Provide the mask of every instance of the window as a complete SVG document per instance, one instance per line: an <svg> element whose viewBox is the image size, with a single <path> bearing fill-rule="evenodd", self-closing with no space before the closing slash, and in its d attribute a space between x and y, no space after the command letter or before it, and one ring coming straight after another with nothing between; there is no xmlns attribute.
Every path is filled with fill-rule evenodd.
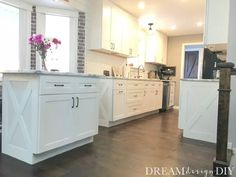
<svg viewBox="0 0 236 177"><path fill-rule="evenodd" d="M0 3L0 27L1 25L0 32L0 40L1 38L0 47L0 72L4 71L5 70L15 70L19 69L19 9L11 6Z"/></svg>
<svg viewBox="0 0 236 177"><path fill-rule="evenodd" d="M52 15L46 15L45 30L45 36L51 38L55 37L61 41L61 45L59 45L57 49L52 51L53 52L49 52L48 51L46 63L47 61L47 66L49 70L53 69L57 69L60 71L64 72L68 72L69 71L70 57L70 19L69 17L65 17Z"/></svg>

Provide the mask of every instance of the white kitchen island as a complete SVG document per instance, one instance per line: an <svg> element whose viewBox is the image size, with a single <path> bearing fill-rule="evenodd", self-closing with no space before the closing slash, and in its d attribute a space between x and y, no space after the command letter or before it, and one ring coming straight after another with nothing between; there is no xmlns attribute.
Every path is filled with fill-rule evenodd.
<svg viewBox="0 0 236 177"><path fill-rule="evenodd" d="M217 124L218 102L218 96L219 80L204 79L200 80L190 79L182 79L180 82L180 96L179 109L180 107L179 114L179 128L183 130L183 137L199 140L215 143L216 142L217 128Z"/></svg>
<svg viewBox="0 0 236 177"><path fill-rule="evenodd" d="M50 72L30 71L28 72L8 72L3 74L3 120L2 143L2 153L6 154L30 164L34 164L38 162L64 152L91 142L93 141L93 136L98 133L98 105L97 82L97 78L88 75L68 73Z"/></svg>

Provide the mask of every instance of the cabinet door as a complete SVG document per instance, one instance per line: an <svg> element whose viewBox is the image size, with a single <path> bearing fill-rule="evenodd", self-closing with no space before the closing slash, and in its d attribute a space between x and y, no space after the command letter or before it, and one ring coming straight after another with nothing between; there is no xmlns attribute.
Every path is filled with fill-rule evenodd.
<svg viewBox="0 0 236 177"><path fill-rule="evenodd" d="M89 93L91 94L77 94L75 97L75 107L73 113L73 127L72 125L73 135L74 141L80 140L97 134L98 132L98 103L97 94L93 93Z"/></svg>
<svg viewBox="0 0 236 177"><path fill-rule="evenodd" d="M204 38L204 44L216 44L227 43L228 41L228 34L229 14L229 7L230 1L228 0L207 0L206 3L206 10Z"/></svg>
<svg viewBox="0 0 236 177"><path fill-rule="evenodd" d="M162 93L163 95L162 89L163 88L159 87L155 90L155 97L154 95L155 99L155 109L161 109L162 107L162 95L163 97Z"/></svg>
<svg viewBox="0 0 236 177"><path fill-rule="evenodd" d="M146 51L146 62L158 62L156 61L157 59L157 44L158 46L157 36L156 32L153 31L150 35L150 33L147 33Z"/></svg>
<svg viewBox="0 0 236 177"><path fill-rule="evenodd" d="M73 95L46 95L44 96L40 96L40 110L39 115L40 119L39 126L39 136L38 153L41 153L58 147L62 146L71 142L71 136L73 132L72 131L71 127L73 127L73 108L72 108L74 103L72 97L73 99Z"/></svg>
<svg viewBox="0 0 236 177"><path fill-rule="evenodd" d="M122 119L126 117L126 95L125 90L114 90L113 97L113 121L114 121Z"/></svg>
<svg viewBox="0 0 236 177"><path fill-rule="evenodd" d="M174 106L175 96L175 83L171 83L170 86L170 95L169 106Z"/></svg>
<svg viewBox="0 0 236 177"><path fill-rule="evenodd" d="M122 53L122 36L123 20L123 15L121 9L113 5L112 8L111 28L111 46L113 51L115 52Z"/></svg>
<svg viewBox="0 0 236 177"><path fill-rule="evenodd" d="M102 22L102 49L109 50L111 50L111 20L111 15L112 5L109 1L105 0L103 1L103 5Z"/></svg>
<svg viewBox="0 0 236 177"><path fill-rule="evenodd" d="M152 91L147 89L145 89L144 92L143 100L143 104L142 109L143 107L143 112L147 112L152 111L153 107L153 103L151 102L153 102L153 98Z"/></svg>

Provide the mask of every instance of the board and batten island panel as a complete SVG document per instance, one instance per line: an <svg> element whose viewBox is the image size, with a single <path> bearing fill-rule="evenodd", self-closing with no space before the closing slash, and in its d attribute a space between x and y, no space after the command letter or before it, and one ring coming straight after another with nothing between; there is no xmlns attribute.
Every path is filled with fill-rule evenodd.
<svg viewBox="0 0 236 177"><path fill-rule="evenodd" d="M30 164L34 164L43 160L93 141L93 136L98 133L98 103L97 78L88 75L72 73L46 72L34 71L28 72L9 72L3 74L3 120L2 143L2 153L6 154L20 160Z"/></svg>
<svg viewBox="0 0 236 177"><path fill-rule="evenodd" d="M218 103L218 96L219 80L212 79L203 79L199 80L195 79L181 79L180 82L180 100L179 105L180 103L179 116L179 128L183 130L183 137L214 143L216 143L217 129L217 125Z"/></svg>

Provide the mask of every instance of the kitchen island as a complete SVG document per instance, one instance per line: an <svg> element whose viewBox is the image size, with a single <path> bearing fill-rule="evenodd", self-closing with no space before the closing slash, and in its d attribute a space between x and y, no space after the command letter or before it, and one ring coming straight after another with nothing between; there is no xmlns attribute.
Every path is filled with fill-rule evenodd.
<svg viewBox="0 0 236 177"><path fill-rule="evenodd" d="M93 141L93 136L98 133L98 100L97 79L95 76L82 74L53 72L29 71L27 72L24 71L20 72L7 72L3 74L3 120L2 143L2 153L6 154L30 164L34 164L38 162Z"/></svg>
<svg viewBox="0 0 236 177"><path fill-rule="evenodd" d="M216 142L217 128L217 123L218 101L218 96L219 80L213 79L199 79L201 80L193 79L182 79L180 82L180 86L179 119L179 123L178 127L183 130L183 137L199 140L215 143Z"/></svg>

